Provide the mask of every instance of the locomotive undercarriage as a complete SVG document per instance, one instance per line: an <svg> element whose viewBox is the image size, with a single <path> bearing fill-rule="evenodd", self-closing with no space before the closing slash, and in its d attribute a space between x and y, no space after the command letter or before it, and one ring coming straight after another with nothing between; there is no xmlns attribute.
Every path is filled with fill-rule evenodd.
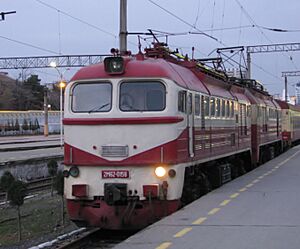
<svg viewBox="0 0 300 249"><path fill-rule="evenodd" d="M284 147L281 140L277 142L261 146L260 149L260 154L259 163L262 164L270 160L271 160L283 152L284 148Z"/></svg>
<svg viewBox="0 0 300 249"><path fill-rule="evenodd" d="M142 228L174 212L178 209L180 204L178 200L171 201L154 199L149 199L141 201L137 198L130 198L121 204L119 201L118 205L109 205L102 197L97 200L67 200L67 204L71 220L79 226L100 227L113 230L118 229L126 230L129 229L137 229Z"/></svg>
<svg viewBox="0 0 300 249"><path fill-rule="evenodd" d="M185 171L185 175L183 191L181 201L183 205L185 205L197 199L206 194L214 189L219 187L224 184L239 176L244 174L252 169L253 169L250 158L250 151L240 154L200 164L192 166L186 167Z"/></svg>

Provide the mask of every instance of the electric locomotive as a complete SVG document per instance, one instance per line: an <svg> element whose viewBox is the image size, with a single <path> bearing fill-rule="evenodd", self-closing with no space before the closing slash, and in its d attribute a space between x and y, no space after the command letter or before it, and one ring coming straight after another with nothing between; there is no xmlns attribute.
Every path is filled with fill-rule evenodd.
<svg viewBox="0 0 300 249"><path fill-rule="evenodd" d="M65 159L65 194L70 219L80 225L101 227L109 229L134 229L141 228L177 210L182 202L187 203L250 169L260 163L261 159L267 155L271 157L281 150L281 129L279 113L280 108L256 81L243 82L228 78L225 73L210 69L195 60L191 60L167 49L163 44L156 44L143 54L120 56L115 53L113 57L107 57L103 63L83 68L75 74L65 91L64 125L65 139Z"/></svg>

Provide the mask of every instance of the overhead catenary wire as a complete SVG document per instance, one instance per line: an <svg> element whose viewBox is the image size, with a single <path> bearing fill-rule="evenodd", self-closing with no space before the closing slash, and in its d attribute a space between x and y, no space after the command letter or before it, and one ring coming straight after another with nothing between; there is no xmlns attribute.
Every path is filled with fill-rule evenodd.
<svg viewBox="0 0 300 249"><path fill-rule="evenodd" d="M268 28L258 25L257 24L254 20L246 10L240 2L239 0L235 0L238 5L239 5L241 9L252 24L259 29L260 33L264 36L266 40L270 42L271 44L275 44L274 43L271 39L270 40L264 32L263 30L266 30L273 31L277 30L277 33L279 29L269 28ZM298 68L292 59L292 55L288 56L293 65L297 70Z"/></svg>
<svg viewBox="0 0 300 249"><path fill-rule="evenodd" d="M196 27L197 25L198 19L199 19L200 5L200 1L202 0L198 0L197 17L196 15L195 21L193 26ZM192 27L190 31L193 29Z"/></svg>
<svg viewBox="0 0 300 249"><path fill-rule="evenodd" d="M20 41L10 38L4 36L0 36L0 38L13 42L26 46L40 50L46 52L54 54L59 54L58 52L43 48L32 44L21 41Z"/></svg>
<svg viewBox="0 0 300 249"><path fill-rule="evenodd" d="M227 46L215 37L208 34L202 31L196 27L195 28L193 24L191 24L185 20L178 16L173 13L165 8L161 6L152 0L147 0L151 3L164 11L178 20L190 27L196 30L201 34L214 40L224 46Z"/></svg>
<svg viewBox="0 0 300 249"><path fill-rule="evenodd" d="M56 11L58 11L62 14L69 17L70 18L75 20L86 25L99 31L115 38L116 40L117 36L116 35L110 32L90 23L72 15L51 5L40 0L34 0L41 4L47 7Z"/></svg>

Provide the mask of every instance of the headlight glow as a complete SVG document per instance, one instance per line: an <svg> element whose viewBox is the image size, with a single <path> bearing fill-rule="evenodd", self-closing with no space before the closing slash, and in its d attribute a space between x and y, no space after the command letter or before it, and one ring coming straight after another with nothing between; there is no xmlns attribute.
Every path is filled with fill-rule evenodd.
<svg viewBox="0 0 300 249"><path fill-rule="evenodd" d="M159 177L164 177L166 174L166 169L164 167L160 166L158 167L156 167L155 172L156 176Z"/></svg>

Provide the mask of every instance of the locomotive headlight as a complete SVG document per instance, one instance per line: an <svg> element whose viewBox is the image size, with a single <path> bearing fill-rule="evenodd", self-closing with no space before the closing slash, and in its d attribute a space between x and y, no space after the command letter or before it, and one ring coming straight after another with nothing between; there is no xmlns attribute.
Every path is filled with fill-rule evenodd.
<svg viewBox="0 0 300 249"><path fill-rule="evenodd" d="M160 166L158 167L156 167L155 172L156 176L160 178L165 176L167 171L166 170L164 167Z"/></svg>
<svg viewBox="0 0 300 249"><path fill-rule="evenodd" d="M110 74L122 74L124 71L124 61L122 57L108 57L104 59L104 61L105 71Z"/></svg>
<svg viewBox="0 0 300 249"><path fill-rule="evenodd" d="M79 175L79 170L77 166L72 166L69 171L69 174L73 177L78 177Z"/></svg>

